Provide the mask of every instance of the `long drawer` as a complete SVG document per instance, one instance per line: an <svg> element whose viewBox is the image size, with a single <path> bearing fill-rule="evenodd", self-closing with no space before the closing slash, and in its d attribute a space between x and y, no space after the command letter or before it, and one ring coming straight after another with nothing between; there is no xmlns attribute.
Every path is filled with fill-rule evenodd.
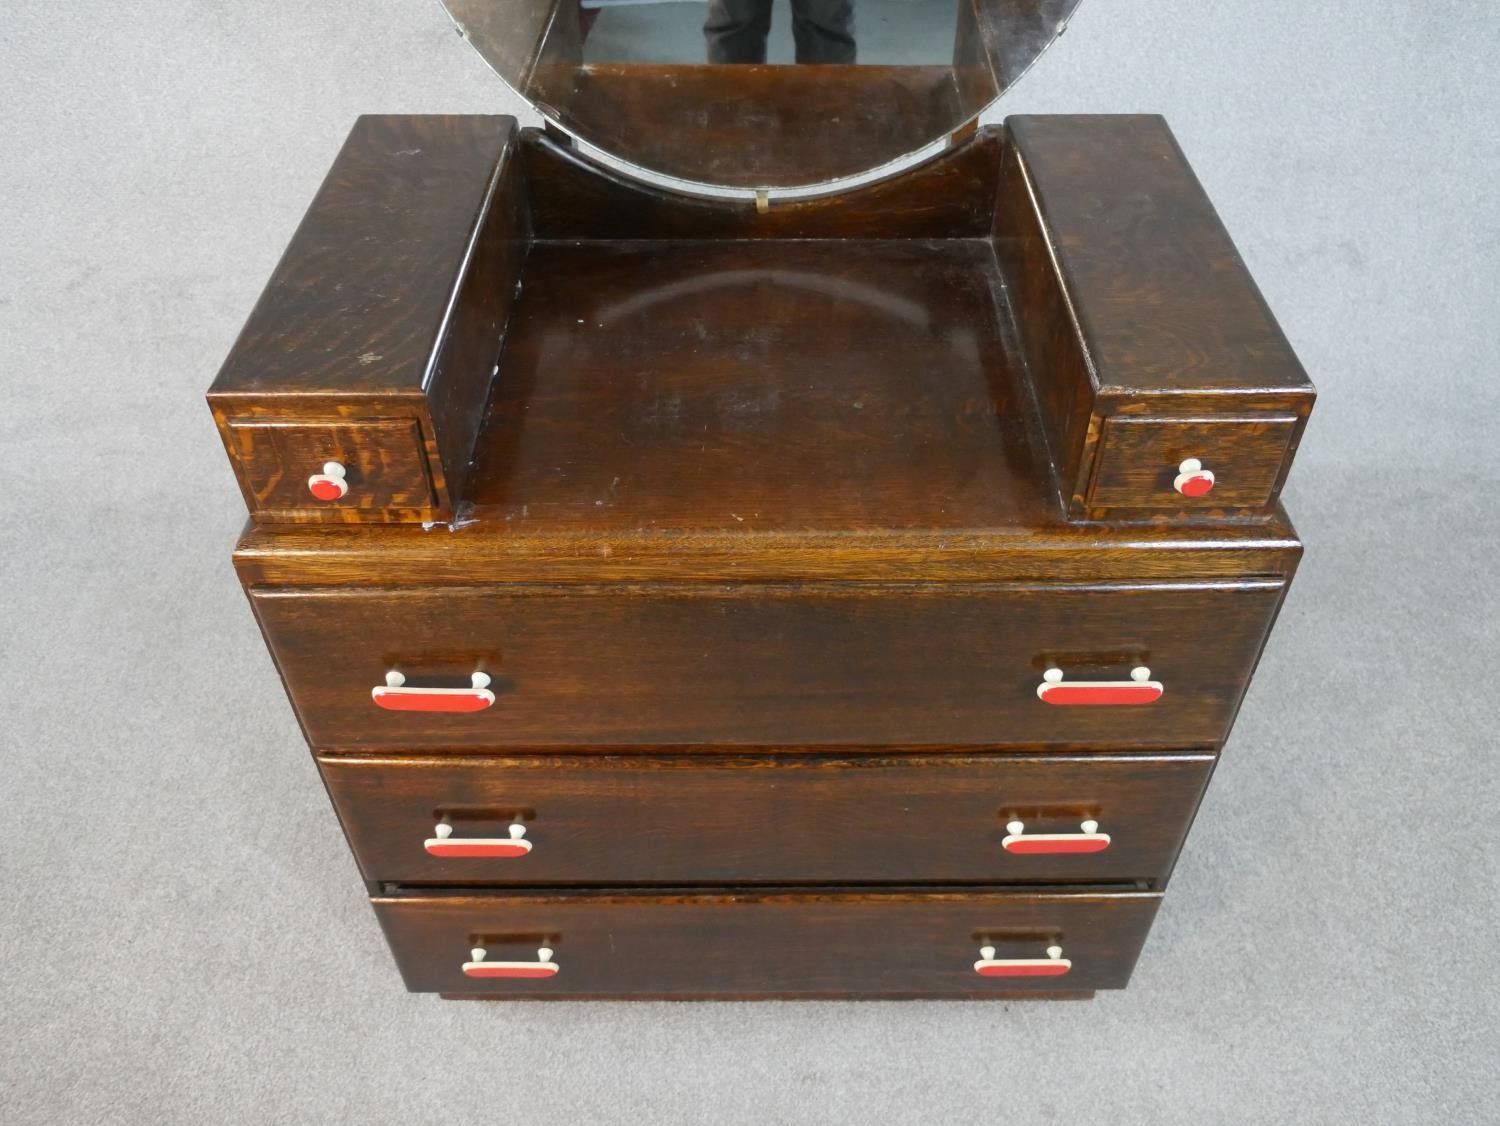
<svg viewBox="0 0 1500 1126"><path fill-rule="evenodd" d="M748 746L1063 744L1161 748L1218 743L1227 731L1282 596L1282 580L1207 584L927 586L864 585L575 587L259 588L249 594L309 740L314 746L471 748L715 744Z"/></svg>
<svg viewBox="0 0 1500 1126"><path fill-rule="evenodd" d="M382 897L372 901L408 987L411 991L498 997L928 997L980 997L1028 992L1083 991L1126 986L1160 900L1156 893L878 892L839 891L714 894L559 893Z"/></svg>
<svg viewBox="0 0 1500 1126"><path fill-rule="evenodd" d="M711 756L319 757L321 770L365 879L378 882L436 885L951 883L1162 881L1169 872L1213 766L1212 753L1075 755Z"/></svg>

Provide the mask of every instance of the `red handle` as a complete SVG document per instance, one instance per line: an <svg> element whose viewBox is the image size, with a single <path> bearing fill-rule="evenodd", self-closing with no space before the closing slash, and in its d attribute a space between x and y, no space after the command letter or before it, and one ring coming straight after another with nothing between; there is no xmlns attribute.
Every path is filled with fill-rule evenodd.
<svg viewBox="0 0 1500 1126"><path fill-rule="evenodd" d="M470 713L485 710L494 704L495 698L488 686L491 682L490 677L482 672L472 673L471 687L462 689L446 688L406 688L404 675L394 670L386 674L386 684L371 689L372 698L377 706L389 711L439 713Z"/></svg>
<svg viewBox="0 0 1500 1126"><path fill-rule="evenodd" d="M1098 832L1098 823L1092 819L1081 822L1079 833L1059 834L1036 834L1026 835L1024 823L1018 819L1007 823L1008 834L1002 841L1003 848L1008 852L1019 855L1048 855L1097 853L1106 850L1110 846L1112 839L1110 835Z"/></svg>
<svg viewBox="0 0 1500 1126"><path fill-rule="evenodd" d="M1130 681L1085 681L1065 682L1062 670L1056 667L1047 669L1037 690L1038 697L1048 704L1063 706L1138 705L1153 703L1164 694L1163 683L1152 680L1149 668L1143 666L1133 669Z"/></svg>
<svg viewBox="0 0 1500 1126"><path fill-rule="evenodd" d="M508 838L452 838L452 826L445 822L435 825L434 837L427 839L424 846L427 853L440 858L518 858L529 854L533 843L523 838L526 832L525 825L516 822L510 826Z"/></svg>
<svg viewBox="0 0 1500 1126"><path fill-rule="evenodd" d="M487 961L487 951L483 948L471 949L471 960L463 964L462 971L467 977L476 978L540 979L556 976L559 971L559 965L552 960L553 950L547 947L539 947L537 962Z"/></svg>
<svg viewBox="0 0 1500 1126"><path fill-rule="evenodd" d="M1071 961L1062 957L1061 947L1054 945L1047 948L1047 958L1013 959L997 959L995 947L986 945L980 950L981 958L974 963L974 971L981 976L1014 978L1021 977L1054 977L1066 975L1072 968Z"/></svg>

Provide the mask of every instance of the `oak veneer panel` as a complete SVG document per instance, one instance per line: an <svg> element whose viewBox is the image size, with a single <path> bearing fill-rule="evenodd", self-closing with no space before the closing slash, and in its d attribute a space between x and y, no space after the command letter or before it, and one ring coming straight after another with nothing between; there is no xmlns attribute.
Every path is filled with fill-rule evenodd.
<svg viewBox="0 0 1500 1126"><path fill-rule="evenodd" d="M1012 365L996 295L1000 282L991 248L979 240L751 241L650 241L535 245L470 477L470 519L502 522L510 532L671 529L813 530L1006 527L1043 519L1045 466L1037 452L1030 401Z"/></svg>
<svg viewBox="0 0 1500 1126"><path fill-rule="evenodd" d="M1157 893L909 892L738 892L713 894L548 893L378 897L372 902L410 991L521 997L751 997L767 995L893 997L992 997L1008 993L1119 988L1126 986L1160 900ZM980 978L972 968L986 939L1001 957L1043 957L1047 945L1057 942L1074 965L1065 977ZM472 946L483 945L492 959L534 960L542 939L552 947L560 972L546 980L471 979L460 971Z"/></svg>
<svg viewBox="0 0 1500 1126"><path fill-rule="evenodd" d="M321 754L318 762L365 879L375 882L438 885L691 884L1100 882L1118 880L1165 882L1216 758L1204 752L1163 755L852 755L670 756L358 757ZM1079 833L1079 821L1092 817L1112 839L1103 853L1017 856L1001 847L1011 818L1023 819L1027 833ZM453 826L453 839L504 836L515 818L522 816L533 851L520 858L437 858L422 848L440 818Z"/></svg>
<svg viewBox="0 0 1500 1126"><path fill-rule="evenodd" d="M310 742L315 746L484 748L685 745L1091 744L1121 748L1218 744L1228 729L1285 589L1279 580L1220 584L1092 587L1039 586L812 586L491 587L340 590L252 589L250 599ZM1130 707L1058 707L1036 698L1042 672L1055 662L1073 679L1119 680L1144 663L1167 688L1154 704ZM476 668L491 674L497 703L481 713L454 715L383 711L369 697L390 668L404 672L409 686L465 687Z"/></svg>

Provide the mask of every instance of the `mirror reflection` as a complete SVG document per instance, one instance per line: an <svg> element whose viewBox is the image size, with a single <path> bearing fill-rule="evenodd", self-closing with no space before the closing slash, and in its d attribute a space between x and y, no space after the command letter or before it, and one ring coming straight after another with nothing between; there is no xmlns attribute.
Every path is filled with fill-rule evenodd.
<svg viewBox="0 0 1500 1126"><path fill-rule="evenodd" d="M457 26L502 78L552 122L610 157L689 184L774 191L816 187L865 173L939 143L973 120L1002 94L1060 33L1080 0L444 0Z"/></svg>
<svg viewBox="0 0 1500 1126"><path fill-rule="evenodd" d="M954 0L580 0L580 28L585 63L732 64L834 64L915 65L952 63L957 35L959 4Z"/></svg>

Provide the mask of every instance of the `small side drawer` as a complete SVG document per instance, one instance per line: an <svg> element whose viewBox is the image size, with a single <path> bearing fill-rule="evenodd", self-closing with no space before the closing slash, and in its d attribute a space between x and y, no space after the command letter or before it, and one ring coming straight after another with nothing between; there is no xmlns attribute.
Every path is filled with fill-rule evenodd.
<svg viewBox="0 0 1500 1126"><path fill-rule="evenodd" d="M838 891L659 895L599 892L380 897L372 901L409 990L454 995L518 998L984 997L1125 987L1160 902L1157 893L1038 893L978 891L880 892Z"/></svg>
<svg viewBox="0 0 1500 1126"><path fill-rule="evenodd" d="M659 885L1165 881L1216 760L1212 754L886 755L869 752L859 755L689 755L360 757L320 754L319 765L363 874L369 881L415 885Z"/></svg>
<svg viewBox="0 0 1500 1126"><path fill-rule="evenodd" d="M415 419L374 419L361 421L293 422L241 417L227 422L229 452L237 466L248 504L256 517L339 521L393 518L405 513L433 510L435 502L419 426Z"/></svg>
<svg viewBox="0 0 1500 1126"><path fill-rule="evenodd" d="M359 118L213 383L207 398L254 521L265 524L425 523L449 520L461 495L530 238L514 118L471 116L367 116Z"/></svg>
<svg viewBox="0 0 1500 1126"><path fill-rule="evenodd" d="M1106 418L1088 504L1090 517L1104 519L1116 514L1181 516L1236 515L1267 515L1272 511L1287 471L1301 419L1291 414L1187 419L1117 415Z"/></svg>

